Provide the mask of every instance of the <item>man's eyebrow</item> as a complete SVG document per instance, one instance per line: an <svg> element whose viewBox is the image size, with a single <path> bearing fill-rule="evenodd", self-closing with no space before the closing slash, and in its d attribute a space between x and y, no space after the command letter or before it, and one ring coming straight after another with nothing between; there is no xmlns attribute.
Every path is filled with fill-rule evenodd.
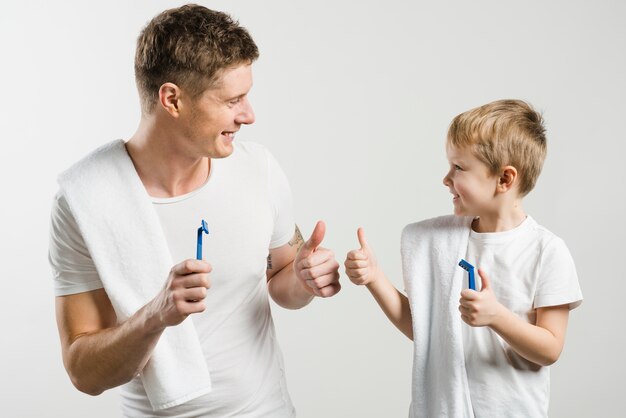
<svg viewBox="0 0 626 418"><path fill-rule="evenodd" d="M242 94L227 95L223 100L227 101L231 101L235 99L239 99L242 98L248 94L246 93L240 93Z"/></svg>

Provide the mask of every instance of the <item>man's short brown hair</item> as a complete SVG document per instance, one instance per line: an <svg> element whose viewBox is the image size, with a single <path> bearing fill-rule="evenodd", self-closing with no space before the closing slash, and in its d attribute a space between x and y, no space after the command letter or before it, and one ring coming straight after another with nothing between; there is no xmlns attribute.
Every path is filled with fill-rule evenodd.
<svg viewBox="0 0 626 418"><path fill-rule="evenodd" d="M547 150L544 122L541 114L534 110L530 104L520 100L498 100L460 114L454 118L448 131L448 144L461 148L470 147L474 155L489 167L491 174L497 175L502 168L508 165L515 167L518 171L519 178L518 189L521 196L527 195L534 187L541 171Z"/></svg>
<svg viewBox="0 0 626 418"><path fill-rule="evenodd" d="M166 82L174 83L195 97L214 84L218 78L221 70L245 63L251 63L259 57L258 49L247 30L241 26L227 14L194 4L189 4L176 8L167 10L154 17L141 32L138 38L135 59L135 77L144 113L150 113L157 101L159 88Z"/></svg>

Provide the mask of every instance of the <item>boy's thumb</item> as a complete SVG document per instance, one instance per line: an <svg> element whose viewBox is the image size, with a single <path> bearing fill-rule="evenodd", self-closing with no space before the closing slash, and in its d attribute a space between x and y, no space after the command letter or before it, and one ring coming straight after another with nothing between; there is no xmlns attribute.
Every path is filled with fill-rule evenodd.
<svg viewBox="0 0 626 418"><path fill-rule="evenodd" d="M368 245L367 240L366 240L364 231L362 227L359 227L357 231L357 234L360 245L362 250L368 248Z"/></svg>
<svg viewBox="0 0 626 418"><path fill-rule="evenodd" d="M478 270L479 275L481 279L481 289L479 290L483 291L482 290L490 288L490 280L485 272L480 268Z"/></svg>

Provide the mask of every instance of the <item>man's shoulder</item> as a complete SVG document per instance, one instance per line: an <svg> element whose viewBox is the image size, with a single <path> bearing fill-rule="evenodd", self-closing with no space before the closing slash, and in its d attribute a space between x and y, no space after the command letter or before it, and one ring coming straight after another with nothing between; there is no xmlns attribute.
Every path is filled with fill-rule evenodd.
<svg viewBox="0 0 626 418"><path fill-rule="evenodd" d="M114 156L126 155L125 144L123 140L119 139L104 144L89 153L77 161L59 175L59 182L63 182L87 170L97 170L101 168L103 164L107 164L114 160Z"/></svg>

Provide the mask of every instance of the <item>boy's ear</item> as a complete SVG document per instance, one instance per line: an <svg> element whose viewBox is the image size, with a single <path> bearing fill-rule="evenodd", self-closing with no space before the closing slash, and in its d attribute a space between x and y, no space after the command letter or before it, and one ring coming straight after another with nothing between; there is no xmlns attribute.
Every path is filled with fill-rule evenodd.
<svg viewBox="0 0 626 418"><path fill-rule="evenodd" d="M501 171L497 187L498 191L503 193L508 191L513 188L516 182L518 176L517 169L512 166L505 166Z"/></svg>

